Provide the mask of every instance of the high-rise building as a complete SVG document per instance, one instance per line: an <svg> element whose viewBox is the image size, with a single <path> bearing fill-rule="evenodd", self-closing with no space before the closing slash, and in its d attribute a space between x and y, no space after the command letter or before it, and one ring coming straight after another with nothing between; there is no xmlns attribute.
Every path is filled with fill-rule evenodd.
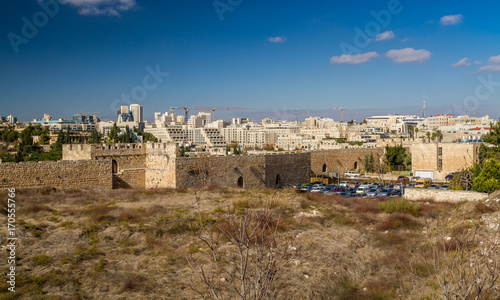
<svg viewBox="0 0 500 300"><path fill-rule="evenodd" d="M133 116L133 120L140 123L144 122L143 117L143 106L138 104L131 104L130 107L130 112L131 112Z"/></svg>

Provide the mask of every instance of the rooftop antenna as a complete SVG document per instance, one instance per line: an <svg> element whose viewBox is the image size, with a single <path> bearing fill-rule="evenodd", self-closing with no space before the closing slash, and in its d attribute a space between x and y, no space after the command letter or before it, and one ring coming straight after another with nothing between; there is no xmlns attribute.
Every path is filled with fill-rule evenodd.
<svg viewBox="0 0 500 300"><path fill-rule="evenodd" d="M425 111L425 93L424 91L423 98L423 104L422 117L425 118L426 118Z"/></svg>
<svg viewBox="0 0 500 300"><path fill-rule="evenodd" d="M297 119L297 108L295 108L295 121L296 125L298 120Z"/></svg>

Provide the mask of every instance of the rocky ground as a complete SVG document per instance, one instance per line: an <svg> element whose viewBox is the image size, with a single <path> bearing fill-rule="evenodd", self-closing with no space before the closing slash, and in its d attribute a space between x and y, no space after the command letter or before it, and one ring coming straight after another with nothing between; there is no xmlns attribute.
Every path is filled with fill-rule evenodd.
<svg viewBox="0 0 500 300"><path fill-rule="evenodd" d="M210 266L211 252L199 238L203 233L216 231L226 225L228 220L238 220L249 211L273 209L278 240L291 242L278 244L286 248L286 265L277 273L278 299L433 299L443 294L444 267L435 259L446 255L445 261L452 262L459 253L470 258L459 263L484 267L474 273L479 281L485 283L480 299L498 299L500 292L495 274L500 274L499 245L500 227L499 195L494 194L484 203L435 203L431 201L407 202L400 199L357 199L296 193L292 190L242 189L211 187L203 190L118 190L106 191L33 189L16 191L16 293L8 292L7 275L0 282L0 299L199 299L209 291L200 276L200 266ZM7 190L1 192L0 237L4 242L7 237ZM215 276L222 290L234 296L233 281L218 272ZM8 272L8 250L1 257L2 275ZM461 293L459 279L457 275L447 289ZM220 253L222 259L230 250L229 241L222 238L219 245L228 248ZM477 297L477 286L472 286L468 300ZM222 263L230 267L235 262L226 258Z"/></svg>

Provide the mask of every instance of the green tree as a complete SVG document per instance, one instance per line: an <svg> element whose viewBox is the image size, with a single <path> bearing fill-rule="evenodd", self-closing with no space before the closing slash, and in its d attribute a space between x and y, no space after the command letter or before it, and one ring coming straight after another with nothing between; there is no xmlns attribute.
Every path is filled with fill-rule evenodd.
<svg viewBox="0 0 500 300"><path fill-rule="evenodd" d="M407 156L406 151L406 149L400 145L392 147L388 146L385 147L386 152L385 154L387 163L392 166L393 165L404 165L405 160Z"/></svg>
<svg viewBox="0 0 500 300"><path fill-rule="evenodd" d="M102 142L102 133L94 129L91 132L90 136L87 143L98 144Z"/></svg>
<svg viewBox="0 0 500 300"><path fill-rule="evenodd" d="M483 135L482 139L487 143L494 144L492 145L499 146L500 144L500 120L499 122L490 124L490 130L488 134Z"/></svg>
<svg viewBox="0 0 500 300"><path fill-rule="evenodd" d="M370 153L370 155L365 155L365 160L364 162L365 166L365 170L367 173L371 173L375 172L375 160L373 154L374 153Z"/></svg>
<svg viewBox="0 0 500 300"><path fill-rule="evenodd" d="M485 161L482 169L479 176L475 177L473 181L473 189L480 192L484 192L491 193L499 189L500 189L500 165L496 159L492 158Z"/></svg>
<svg viewBox="0 0 500 300"><path fill-rule="evenodd" d="M43 145L49 144L50 140L50 132L49 128L47 128L43 130L40 136L40 138L39 143Z"/></svg>
<svg viewBox="0 0 500 300"><path fill-rule="evenodd" d="M443 137L443 135L441 131L442 130L437 130L435 133L436 136L438 140L438 142L441 142Z"/></svg>
<svg viewBox="0 0 500 300"><path fill-rule="evenodd" d="M415 129L413 125L408 125L408 130L410 138L413 138L411 139L415 140L415 134L414 136L415 130Z"/></svg>
<svg viewBox="0 0 500 300"><path fill-rule="evenodd" d="M118 143L118 136L120 131L117 126L116 122L115 122L110 130L110 134L109 132L108 137L111 143Z"/></svg>

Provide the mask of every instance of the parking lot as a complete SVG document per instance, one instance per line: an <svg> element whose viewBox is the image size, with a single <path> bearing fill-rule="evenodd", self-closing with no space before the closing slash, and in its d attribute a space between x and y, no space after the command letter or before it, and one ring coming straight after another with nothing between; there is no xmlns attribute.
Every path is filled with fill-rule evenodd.
<svg viewBox="0 0 500 300"><path fill-rule="evenodd" d="M379 181L378 178L363 178L359 177L353 178L345 178L337 179L335 184L326 178L315 178L314 182L303 184L298 184L292 187L298 192L303 193L315 193L325 195L340 195L346 197L362 197L366 198L385 197L400 197L404 195L404 190L408 188L416 188L437 189L446 190L450 187L447 183L439 184L430 182L430 180L413 177L400 176L395 180L385 180Z"/></svg>

